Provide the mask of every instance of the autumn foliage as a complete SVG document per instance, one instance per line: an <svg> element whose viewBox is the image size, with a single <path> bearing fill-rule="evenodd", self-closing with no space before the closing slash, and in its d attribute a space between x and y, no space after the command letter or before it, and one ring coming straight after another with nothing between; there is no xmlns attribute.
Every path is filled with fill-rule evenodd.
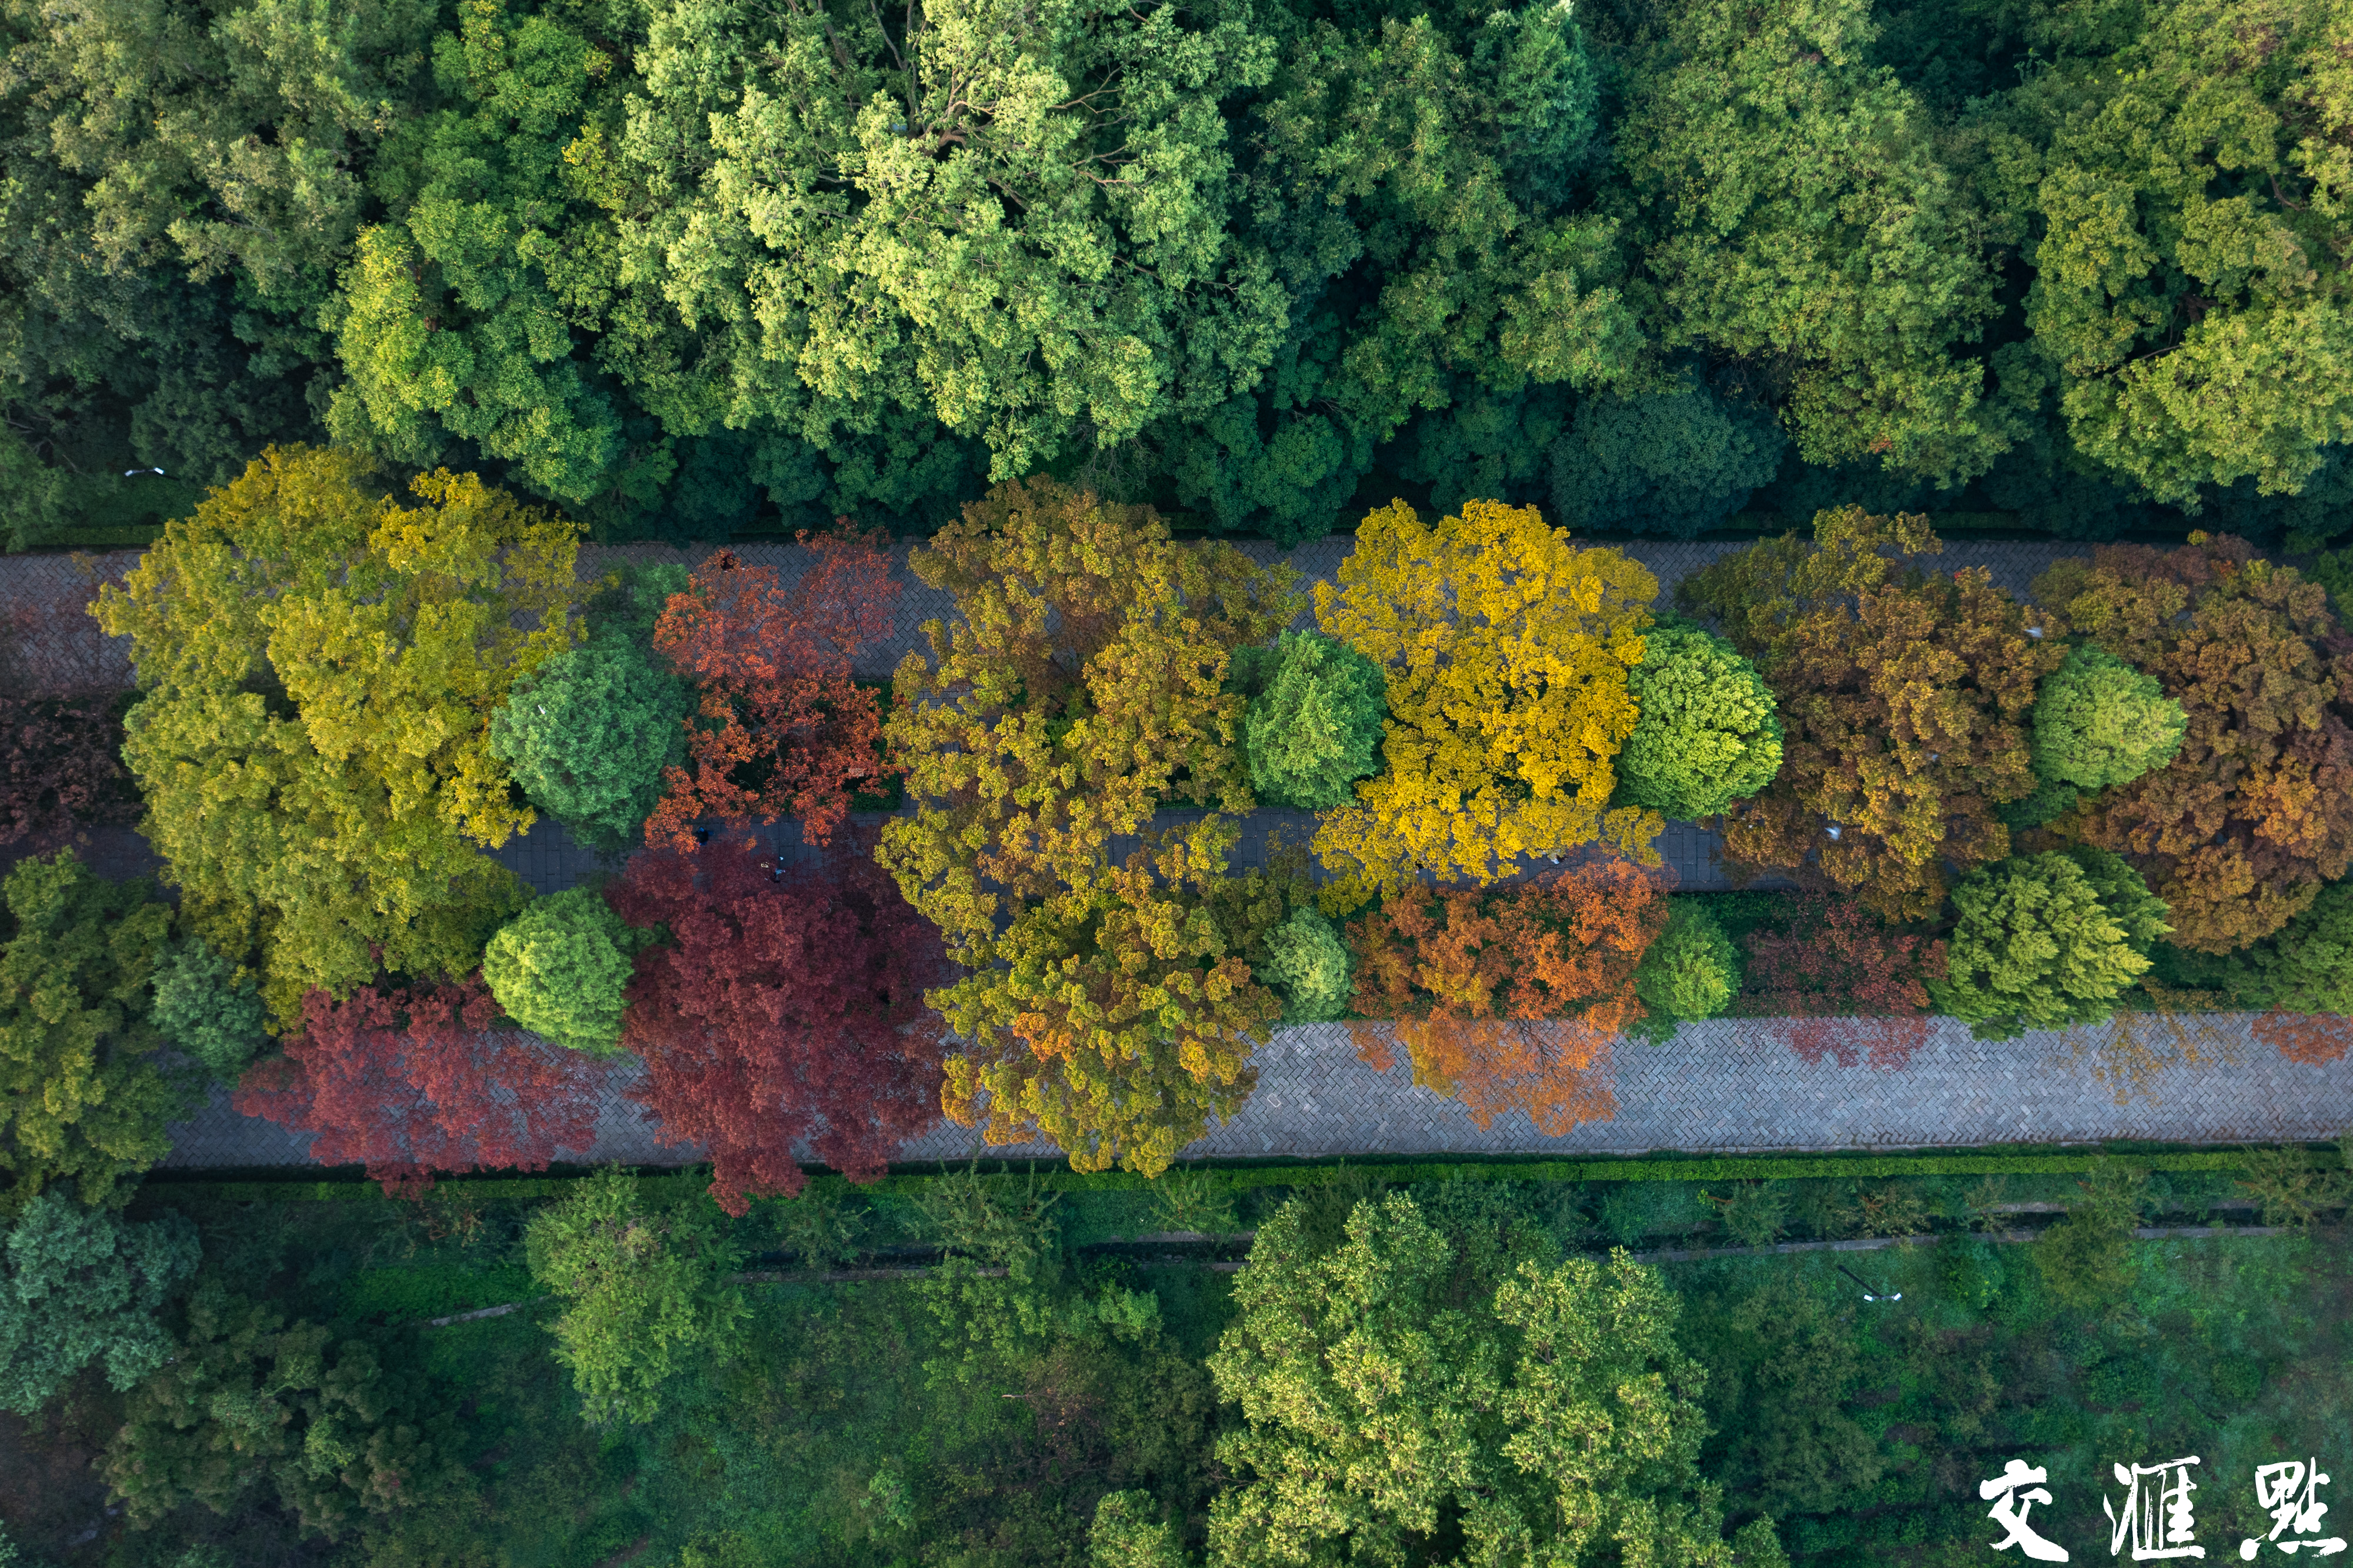
<svg viewBox="0 0 2353 1568"><path fill-rule="evenodd" d="M2261 1014L2252 1024L2255 1039L2275 1047L2285 1059L2311 1066L2326 1066L2344 1058L2353 1045L2353 1019L2338 1014L2293 1012L2276 1009Z"/></svg>
<svg viewBox="0 0 2353 1568"><path fill-rule="evenodd" d="M2089 563L2060 562L2035 583L2035 595L2097 644L2154 677L2188 713L2188 732L2170 763L2094 795L2053 826L2126 857L2170 908L2177 946L2225 954L2276 932L2310 904L2323 883L2343 878L2353 865L2353 643L2331 616L2325 589L2293 570L2255 559L2244 540L2200 535L2170 552L2139 545L2105 546Z"/></svg>
<svg viewBox="0 0 2353 1568"><path fill-rule="evenodd" d="M0 696L0 846L26 845L26 852L38 853L67 839L78 826L136 822L142 809L130 773L119 758L124 737L122 698L100 697L29 700Z"/></svg>
<svg viewBox="0 0 2353 1568"><path fill-rule="evenodd" d="M479 974L461 984L361 987L343 1003L315 988L303 998L303 1028L287 1039L283 1053L248 1068L233 1100L237 1110L316 1135L310 1159L322 1165L359 1163L393 1195L421 1196L438 1175L491 1169L542 1170L565 1151L585 1154L592 1145L603 1073L580 1054L510 1031L492 1031L498 1008Z"/></svg>
<svg viewBox="0 0 2353 1568"><path fill-rule="evenodd" d="M1642 631L1658 583L1649 571L1614 549L1571 547L1567 531L1547 526L1536 510L1477 500L1430 525L1402 500L1369 514L1338 570L1339 586L1315 585L1319 626L1386 669L1388 712L1382 773L1357 787L1358 803L1324 814L1314 844L1317 858L1356 894L1403 891L1424 870L1486 884L1509 875L1523 855L1555 855L1598 841L1654 861L1651 843L1663 824L1655 812L1608 805L1616 784L1613 761L1637 726L1628 672L1643 658Z"/></svg>
<svg viewBox="0 0 2353 1568"><path fill-rule="evenodd" d="M633 1094L658 1117L665 1142L702 1144L714 1165L711 1193L731 1215L746 1213L749 1195L797 1194L805 1184L796 1146L857 1180L879 1179L900 1142L926 1129L940 1114L942 1036L938 1017L924 1005L924 988L944 977L938 937L865 855L837 852L815 866L771 867L748 837L697 856L665 847L638 854L605 897L632 926L668 925L673 940L638 954L622 1043L645 1059L648 1079Z"/></svg>
<svg viewBox="0 0 2353 1568"><path fill-rule="evenodd" d="M1788 1019L1783 1026L1792 1050L1809 1064L1832 1058L1841 1066L1902 1067L1927 1039L1931 1002L1927 983L1946 976L1946 942L1894 930L1857 903L1814 895L1792 900L1788 912L1774 925L1747 933L1746 984L1732 1010L1742 1016Z"/></svg>
<svg viewBox="0 0 2353 1568"><path fill-rule="evenodd" d="M796 816L810 842L828 843L848 813L852 793L879 784L886 772L878 752L882 720L874 695L852 681L850 659L861 647L890 636L898 585L881 534L803 532L797 537L815 558L802 576L786 587L774 566L750 565L724 549L691 577L689 592L672 596L653 629L654 650L701 689L700 715L709 723L689 730L687 767L665 769L668 793L645 825L646 843L692 851L695 820L712 816L733 822Z"/></svg>
<svg viewBox="0 0 2353 1568"><path fill-rule="evenodd" d="M1633 983L1642 954L1667 923L1666 877L1612 857L1491 891L1409 889L1386 900L1351 932L1357 973L1356 1012L1388 1020L1414 1062L1416 1083L1458 1100L1482 1129L1504 1110L1524 1110L1547 1136L1615 1113L1609 1073L1611 1043L1644 1014ZM1388 1025L1358 1022L1349 1026L1359 1052L1378 1071L1391 1066Z"/></svg>
<svg viewBox="0 0 2353 1568"><path fill-rule="evenodd" d="M1965 868L2008 856L2010 837L1994 809L2034 792L2027 725L2039 684L2065 657L2055 617L2020 606L1978 567L1943 577L1894 574L1899 557L1942 550L1922 517L1871 518L1853 507L1818 514L1810 544L1788 535L1731 556L1678 584L1680 603L1719 618L1736 648L1756 661L1778 701L1784 733L1782 767L1766 790L1725 811L1725 852L1734 861L1812 876L1893 919L1926 919L1943 905L1948 866Z"/></svg>

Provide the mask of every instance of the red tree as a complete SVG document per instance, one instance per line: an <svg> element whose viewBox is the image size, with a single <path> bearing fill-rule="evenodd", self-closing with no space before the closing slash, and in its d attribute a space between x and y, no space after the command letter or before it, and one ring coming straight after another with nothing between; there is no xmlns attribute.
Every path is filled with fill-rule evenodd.
<svg viewBox="0 0 2353 1568"><path fill-rule="evenodd" d="M624 1045L642 1056L649 1077L632 1094L655 1113L666 1142L701 1143L713 1160L712 1196L732 1215L744 1214L750 1195L797 1194L805 1183L795 1144L857 1181L879 1180L898 1142L926 1129L940 1114L944 1029L923 994L946 978L938 935L863 853L835 854L816 867L772 868L750 838L695 858L674 847L638 854L605 896L624 920L641 928L667 924L673 942L639 953L624 1020Z"/></svg>
<svg viewBox="0 0 2353 1568"><path fill-rule="evenodd" d="M672 596L654 629L654 647L701 690L700 713L715 726L690 731L690 768L665 770L669 792L646 824L647 843L692 851L695 819L797 816L811 842L826 843L847 814L853 785L880 783L889 772L879 752L881 716L875 695L851 679L850 658L861 647L890 636L898 586L881 534L835 533L812 536L805 530L797 537L816 559L790 588L781 585L775 567L748 565L724 549L691 579L691 592Z"/></svg>
<svg viewBox="0 0 2353 1568"><path fill-rule="evenodd" d="M1790 1047L1810 1065L1831 1056L1842 1066L1903 1067L1928 1037L1930 998L1925 982L1945 977L1946 943L1892 930L1856 903L1817 897L1798 900L1779 925L1748 934L1746 976L1736 1009L1745 1016L1788 1018L1785 1027Z"/></svg>
<svg viewBox="0 0 2353 1568"><path fill-rule="evenodd" d="M400 988L363 987L346 1003L316 989L304 997L305 1029L287 1040L282 1055L248 1068L232 1101L237 1110L317 1135L311 1155L322 1164L363 1163L390 1195L421 1197L438 1174L494 1169L543 1170L564 1150L585 1153L593 1143L602 1076L599 1066L573 1051L513 1034L490 1031L499 1010L479 973L463 984Z"/></svg>

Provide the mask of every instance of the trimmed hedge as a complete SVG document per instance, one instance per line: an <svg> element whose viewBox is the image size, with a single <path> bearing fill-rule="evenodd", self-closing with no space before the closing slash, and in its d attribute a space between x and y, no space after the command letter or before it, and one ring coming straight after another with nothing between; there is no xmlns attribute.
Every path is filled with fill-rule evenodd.
<svg viewBox="0 0 2353 1568"><path fill-rule="evenodd" d="M2091 1153L2010 1153L1975 1152L1903 1155L1841 1154L1682 1158L1631 1157L1570 1161L1504 1157L1480 1161L1359 1161L1179 1166L1231 1191L1322 1184L1345 1170L1359 1170L1401 1184L1455 1178L1573 1183L1645 1181L1714 1182L1739 1180L2081 1174L2101 1155L2129 1159L2156 1172L2213 1172L2243 1168L2242 1151L2139 1150L2127 1145L2110 1145ZM377 1184L355 1175L338 1179L269 1181L149 1180L141 1188L142 1197L248 1202L392 1202ZM581 1176L524 1178L450 1178L438 1183L435 1190L456 1189L484 1202L559 1197ZM1133 1173L1115 1171L1086 1174L1050 1166L1033 1174L1039 1189L1062 1192L1143 1190L1155 1184ZM838 1174L811 1175L809 1191L902 1194L919 1191L937 1174L902 1172L858 1187ZM691 1170L639 1175L656 1194L667 1184L685 1194L702 1193L708 1177ZM1025 1184L1034 1178L1027 1163L991 1162L984 1176ZM2333 1144L2306 1144L2316 1168L2334 1168L2339 1162Z"/></svg>

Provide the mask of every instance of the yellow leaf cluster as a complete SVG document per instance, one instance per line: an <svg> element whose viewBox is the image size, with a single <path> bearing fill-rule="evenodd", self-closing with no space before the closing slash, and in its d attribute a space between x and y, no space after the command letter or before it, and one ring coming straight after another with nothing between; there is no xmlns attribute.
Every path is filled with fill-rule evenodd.
<svg viewBox="0 0 2353 1568"><path fill-rule="evenodd" d="M406 509L375 485L364 458L293 446L271 449L168 530L120 589L103 588L91 612L108 635L129 635L144 696L127 721L126 758L149 804L144 828L202 932L225 952L259 947L264 994L282 1025L298 1020L301 994L316 985L342 997L385 969L452 978L479 963L481 938L528 897L512 873L479 852L533 825L487 748L489 718L517 679L574 641L577 530L468 476L429 473L411 484L423 505Z"/></svg>
<svg viewBox="0 0 2353 1568"><path fill-rule="evenodd" d="M1367 516L1334 586L1319 583L1314 598L1321 628L1383 666L1389 679L1383 772L1356 786L1361 805L1324 813L1314 848L1353 897L1402 889L1424 871L1488 884L1509 873L1521 856L1555 854L1599 840L1653 865L1652 841L1664 824L1655 813L1608 807L1615 782L1612 762L1638 721L1626 673L1641 659L1656 577L1615 549L1572 547L1567 530L1547 527L1537 510L1475 500L1430 527L1399 500Z"/></svg>

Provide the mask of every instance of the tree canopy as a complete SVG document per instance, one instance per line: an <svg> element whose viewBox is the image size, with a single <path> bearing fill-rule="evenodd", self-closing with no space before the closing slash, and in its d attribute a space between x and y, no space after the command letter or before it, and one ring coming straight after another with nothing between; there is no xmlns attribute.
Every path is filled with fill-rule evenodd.
<svg viewBox="0 0 2353 1568"><path fill-rule="evenodd" d="M405 508L349 453L295 447L271 450L170 528L121 588L103 586L92 612L110 636L129 635L143 695L129 719L124 754L148 802L142 829L164 858L191 928L227 957L258 956L263 995L281 1026L292 1027L311 988L346 996L384 967L426 979L460 979L478 965L483 942L527 898L516 875L480 852L530 826L535 814L511 798L511 775L490 750L491 717L515 681L575 641L576 530L467 475L423 474L409 487L421 504Z"/></svg>
<svg viewBox="0 0 2353 1568"><path fill-rule="evenodd" d="M1627 673L1642 657L1641 633L1658 584L1651 573L1615 550L1571 546L1567 531L1546 526L1537 510L1478 500L1430 525L1401 500L1367 515L1333 584L1315 585L1318 625L1384 668L1389 713L1380 773L1358 788L1356 803L1323 815L1314 850L1356 896L1409 886L1422 870L1489 883L1525 854L1554 855L1599 841L1645 857L1662 823L1655 812L1610 805L1614 760L1637 724Z"/></svg>
<svg viewBox="0 0 2353 1568"><path fill-rule="evenodd" d="M1509 1556L1574 1562L1597 1558L1775 1568L1786 1561L1767 1521L1724 1539L1721 1492L1696 1469L1706 1425L1697 1400L1706 1373L1674 1344L1677 1302L1655 1271L1616 1253L1606 1264L1577 1257L1546 1266L1525 1258L1498 1280L1459 1267L1456 1240L1432 1225L1411 1198L1398 1194L1356 1205L1336 1247L1315 1248L1296 1200L1267 1221L1234 1288L1237 1314L1208 1362L1220 1397L1240 1404L1243 1425L1219 1440L1219 1457L1236 1479L1212 1501L1208 1556L1219 1567L1372 1558L1472 1563ZM1435 1555L1449 1526L1461 1532L1457 1555Z"/></svg>

